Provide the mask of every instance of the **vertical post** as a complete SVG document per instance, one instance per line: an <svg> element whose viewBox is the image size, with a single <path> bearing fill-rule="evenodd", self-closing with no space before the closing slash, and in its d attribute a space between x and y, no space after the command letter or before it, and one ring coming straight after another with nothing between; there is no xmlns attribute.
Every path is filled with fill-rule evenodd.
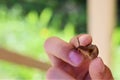
<svg viewBox="0 0 120 80"><path fill-rule="evenodd" d="M117 0L88 0L88 4L87 2L88 6L88 32L92 35L93 39L93 41L97 46L98 44L98 46L100 53L99 51L99 56L102 57L103 60L107 66L110 66L110 55L111 51L110 53L111 36L112 30L115 25L115 20L116 22L115 15L115 1Z"/></svg>

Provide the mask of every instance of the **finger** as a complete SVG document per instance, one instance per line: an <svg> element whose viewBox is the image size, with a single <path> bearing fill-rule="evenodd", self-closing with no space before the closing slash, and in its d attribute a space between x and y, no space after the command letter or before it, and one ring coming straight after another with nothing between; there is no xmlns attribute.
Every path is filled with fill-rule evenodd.
<svg viewBox="0 0 120 80"><path fill-rule="evenodd" d="M90 63L89 72L92 79L93 80L113 80L113 77L111 72L107 66L105 66L101 58L97 58L95 59Z"/></svg>
<svg viewBox="0 0 120 80"><path fill-rule="evenodd" d="M70 41L70 42L74 47L78 47L79 45L86 46L90 44L91 44L92 40L92 37L90 35L86 34L80 34L80 35L73 37ZM79 39L80 45L78 42L77 37Z"/></svg>
<svg viewBox="0 0 120 80"><path fill-rule="evenodd" d="M67 73L60 69L56 67L51 67L48 71L46 76L47 80L76 80L71 76L67 74Z"/></svg>
<svg viewBox="0 0 120 80"><path fill-rule="evenodd" d="M70 40L70 42L73 46L77 48L80 44L81 46L86 46L92 43L92 37L90 35L87 34L80 34L80 35L74 37ZM83 59L83 61L80 67L80 71L81 72L78 78L82 80L85 80L87 72L88 73L88 69L89 69L89 63L90 62L89 59ZM79 40L79 42L78 41ZM79 43L80 42L80 43Z"/></svg>
<svg viewBox="0 0 120 80"><path fill-rule="evenodd" d="M48 56L50 60L52 66L60 66L61 63L63 63L63 61L56 57L48 53Z"/></svg>
<svg viewBox="0 0 120 80"><path fill-rule="evenodd" d="M54 37L53 37L51 38L50 38L46 41L44 46L46 51L48 54L56 57L66 62L67 63L68 63L74 66L78 66L82 61L83 58L81 54L78 54L76 50L74 50L71 44L67 43L64 41L58 38Z"/></svg>

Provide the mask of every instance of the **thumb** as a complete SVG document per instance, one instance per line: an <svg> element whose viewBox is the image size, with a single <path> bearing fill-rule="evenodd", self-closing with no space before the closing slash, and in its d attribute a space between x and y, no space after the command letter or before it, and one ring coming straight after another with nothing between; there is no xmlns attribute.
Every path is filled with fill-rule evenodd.
<svg viewBox="0 0 120 80"><path fill-rule="evenodd" d="M101 58L100 59L99 57L95 59L90 63L89 72L92 80L114 80L111 72L109 68L105 65L104 64Z"/></svg>

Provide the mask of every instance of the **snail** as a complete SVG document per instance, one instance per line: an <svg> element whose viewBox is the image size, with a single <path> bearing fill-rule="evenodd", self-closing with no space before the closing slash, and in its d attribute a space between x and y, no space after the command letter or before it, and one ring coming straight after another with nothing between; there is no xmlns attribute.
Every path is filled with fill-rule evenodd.
<svg viewBox="0 0 120 80"><path fill-rule="evenodd" d="M97 46L92 44L86 46L82 46L81 47L80 42L78 38L77 39L79 46L76 48L78 51L79 52L85 57L87 57L92 60L93 59L97 57L99 52Z"/></svg>

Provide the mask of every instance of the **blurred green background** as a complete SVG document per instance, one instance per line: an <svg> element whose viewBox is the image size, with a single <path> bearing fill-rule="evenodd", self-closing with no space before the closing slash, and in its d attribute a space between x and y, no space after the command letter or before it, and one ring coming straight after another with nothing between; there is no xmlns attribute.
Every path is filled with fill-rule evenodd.
<svg viewBox="0 0 120 80"><path fill-rule="evenodd" d="M87 25L86 4L86 0L0 0L0 47L3 47L8 49L14 51L18 52L23 55L29 56L35 59L45 62L49 63L48 57L45 53L43 46L44 43L47 38L53 36L57 36L61 38L66 41L70 41L68 40L75 35L82 33L87 33L86 27ZM0 61L0 80L45 80L45 72L40 71L36 69L30 68L23 66L17 65L3 61ZM112 55L112 59L113 57L112 67L113 67L112 71L114 75L115 76L119 76L119 72L118 72L120 64L119 55L120 57L120 15L119 17L120 11L120 1L118 0L117 14L118 16L118 23L116 27L113 32L112 42L113 46L113 53L117 53Z"/></svg>

